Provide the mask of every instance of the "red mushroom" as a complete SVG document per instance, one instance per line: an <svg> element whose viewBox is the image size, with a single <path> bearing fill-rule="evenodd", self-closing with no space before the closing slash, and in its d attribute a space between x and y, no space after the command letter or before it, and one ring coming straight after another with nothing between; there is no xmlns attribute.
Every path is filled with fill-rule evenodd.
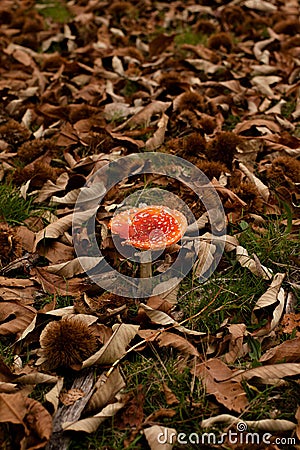
<svg viewBox="0 0 300 450"><path fill-rule="evenodd" d="M136 248L143 250L162 250L180 240L184 234L187 228L187 221L185 216L180 212L176 210L172 210L164 206L159 206L154 205L140 208L133 208L120 213L113 217L109 224L112 234L118 234L121 238L125 239L124 244L129 244ZM141 276L147 274L151 277L151 272L149 269L149 263L141 264Z"/></svg>

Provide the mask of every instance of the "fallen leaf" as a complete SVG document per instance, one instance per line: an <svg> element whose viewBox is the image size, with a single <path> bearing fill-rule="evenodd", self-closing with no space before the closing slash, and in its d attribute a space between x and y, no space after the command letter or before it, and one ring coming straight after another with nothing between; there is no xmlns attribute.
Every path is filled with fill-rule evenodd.
<svg viewBox="0 0 300 450"><path fill-rule="evenodd" d="M9 302L0 302L0 335L6 335L15 334L18 338L22 333L32 321L36 314L36 310L32 307L28 306L23 306L17 303Z"/></svg>
<svg viewBox="0 0 300 450"><path fill-rule="evenodd" d="M264 279L268 280L272 279L273 275L272 271L266 267L261 264L258 259L259 258L253 259L250 257L247 250L243 247L238 245L236 248L236 256L238 261L241 265L243 267L247 268L253 273L258 276L263 278Z"/></svg>
<svg viewBox="0 0 300 450"><path fill-rule="evenodd" d="M242 378L234 377L234 374L228 366L219 359L214 358L202 363L197 364L191 372L200 379L201 379L207 394L214 395L218 402L225 406L226 408L240 413L248 406L248 402L246 394L239 380Z"/></svg>
<svg viewBox="0 0 300 450"><path fill-rule="evenodd" d="M275 328L278 324L280 320L284 310L285 300L285 292L281 286L285 276L284 272L275 274L270 286L264 294L259 298L254 307L252 313L252 323L258 323L260 316L267 311L271 317L270 324L267 325L267 327L257 331L255 335L261 335L269 332ZM272 312L269 310L272 309Z"/></svg>
<svg viewBox="0 0 300 450"><path fill-rule="evenodd" d="M241 422L247 425L247 426L258 430L274 432L279 431L291 431L296 428L296 424L290 421L282 419L264 419L253 421L245 420L241 420L240 418L227 414L222 414L202 421L200 425L204 428L209 428L216 424L221 423L227 423L232 424Z"/></svg>
<svg viewBox="0 0 300 450"><path fill-rule="evenodd" d="M171 450L176 442L177 436L177 432L175 429L157 425L152 425L152 426L144 429L144 433L149 446L151 450Z"/></svg>
<svg viewBox="0 0 300 450"><path fill-rule="evenodd" d="M88 367L95 364L102 365L112 364L120 358L125 355L127 346L137 333L139 326L135 325L125 324L116 324L112 327L114 332L110 339L105 343L101 349L89 358L82 363L82 368Z"/></svg>
<svg viewBox="0 0 300 450"><path fill-rule="evenodd" d="M98 379L95 384L94 388L94 392L87 405L85 409L87 412L91 412L99 410L105 407L109 403L111 403L118 392L126 386L124 379L117 367L108 377L103 373Z"/></svg>
<svg viewBox="0 0 300 450"><path fill-rule="evenodd" d="M72 278L77 275L84 273L88 270L90 270L97 266L104 258L93 257L85 256L81 256L80 258L76 258L72 260L63 263L50 265L45 268L46 271L60 276L64 278ZM84 268L80 265L83 264Z"/></svg>
<svg viewBox="0 0 300 450"><path fill-rule="evenodd" d="M294 339L288 340L279 345L276 346L266 351L261 357L259 361L265 364L287 363L294 362L300 362L299 345L300 347L300 337Z"/></svg>
<svg viewBox="0 0 300 450"><path fill-rule="evenodd" d="M101 423L102 423L107 419L114 416L119 410L123 408L124 404L119 401L110 404L106 406L98 413L92 416L78 421L73 423L67 422L63 424L63 429L66 431L82 431L87 433L91 433L97 430Z"/></svg>
<svg viewBox="0 0 300 450"><path fill-rule="evenodd" d="M35 252L39 243L46 239L55 239L63 235L72 225L73 218L73 214L68 215L56 220L55 222L49 224L48 226L37 233L36 234L35 241L34 250Z"/></svg>
<svg viewBox="0 0 300 450"><path fill-rule="evenodd" d="M247 333L246 326L245 324L230 324L228 327L230 337L229 346L229 352L225 353L224 358L227 364L231 364L235 362L239 358L243 356L245 352L243 346L243 341L244 337Z"/></svg>

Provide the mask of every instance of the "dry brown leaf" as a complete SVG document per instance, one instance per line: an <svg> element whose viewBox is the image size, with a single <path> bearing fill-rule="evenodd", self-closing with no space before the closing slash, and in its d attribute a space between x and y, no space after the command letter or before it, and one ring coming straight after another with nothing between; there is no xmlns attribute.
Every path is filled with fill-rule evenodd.
<svg viewBox="0 0 300 450"><path fill-rule="evenodd" d="M288 340L279 345L268 350L261 357L259 361L265 364L287 363L294 362L292 363L300 362L300 356L299 352L300 342L300 337L294 339Z"/></svg>
<svg viewBox="0 0 300 450"><path fill-rule="evenodd" d="M33 307L20 305L21 304L10 302L0 302L0 335L6 335L15 334L18 338L22 333L32 321L35 315L36 315L36 311Z"/></svg>
<svg viewBox="0 0 300 450"><path fill-rule="evenodd" d="M247 332L245 324L230 324L228 327L230 337L229 346L229 351L223 356L227 364L231 364L235 362L239 358L244 355L245 352L243 346L243 339Z"/></svg>
<svg viewBox="0 0 300 450"><path fill-rule="evenodd" d="M14 394L0 394L0 423L7 423L22 424L24 425L23 421L27 412L24 395L20 393Z"/></svg>
<svg viewBox="0 0 300 450"><path fill-rule="evenodd" d="M42 287L45 292L53 294L68 295L72 296L76 295L84 289L84 284L82 280L78 278L73 278L69 280L65 280L61 277L57 275L49 273L45 269L40 267L38 269L37 267L31 270L31 278L35 280L40 283Z"/></svg>
<svg viewBox="0 0 300 450"><path fill-rule="evenodd" d="M5 301L17 301L21 305L32 305L35 299L35 295L37 291L37 287L33 281L28 279L19 279L3 277L0 277L0 297Z"/></svg>
<svg viewBox="0 0 300 450"><path fill-rule="evenodd" d="M20 448L32 449L36 449L44 447L50 438L52 429L52 418L48 412L40 403L33 399L27 398L21 393L14 394L0 394L0 422L17 424L22 426L22 430L20 438L22 443Z"/></svg>
<svg viewBox="0 0 300 450"><path fill-rule="evenodd" d="M60 393L63 387L64 381L62 377L59 377L58 381L57 382L53 388L48 392L45 395L45 397L46 401L50 403L53 407L53 410L54 414L57 410L59 405L59 399Z"/></svg>
<svg viewBox="0 0 300 450"><path fill-rule="evenodd" d="M68 261L74 258L74 249L72 246L64 244L60 242L54 240L50 242L48 241L44 246L42 242L39 244L37 253L47 259L51 264L56 264Z"/></svg>
<svg viewBox="0 0 300 450"><path fill-rule="evenodd" d="M29 425L30 430L34 436L38 436L39 440L42 441L40 447L38 447L39 443L33 445L29 445L26 447L28 450L32 449L43 448L45 444L50 438L52 430L52 420L51 416L48 411L44 408L42 404L35 400L30 398L26 398L25 404L27 408L26 421Z"/></svg>
<svg viewBox="0 0 300 450"><path fill-rule="evenodd" d="M214 358L202 363L197 364L195 368L191 372L201 379L207 394L214 395L218 402L225 406L226 408L240 413L247 407L248 403L246 394L239 381L241 379L237 377L232 378L233 373L229 367L219 359Z"/></svg>
<svg viewBox="0 0 300 450"><path fill-rule="evenodd" d="M166 383L163 383L163 389L166 401L167 404L170 405L170 406L179 404L180 402L176 396L168 386Z"/></svg>
<svg viewBox="0 0 300 450"><path fill-rule="evenodd" d="M159 335L157 339L160 347L170 346L185 354L187 354L195 356L199 356L199 354L197 350L188 340L181 336L168 332L164 332Z"/></svg>
<svg viewBox="0 0 300 450"><path fill-rule="evenodd" d="M152 116L158 114L162 114L171 106L171 102L165 102L154 100L140 111L121 125L114 129L113 131L119 131L128 128L144 127L148 126L151 120Z"/></svg>
<svg viewBox="0 0 300 450"><path fill-rule="evenodd" d="M47 180L43 187L39 190L37 197L34 200L35 203L39 203L43 202L53 195L64 190L66 188L69 177L69 176L66 171L65 173L64 171L58 178L55 183L50 180Z"/></svg>
<svg viewBox="0 0 300 450"><path fill-rule="evenodd" d="M296 412L295 417L297 421L296 430L297 438L300 439L300 407L298 407Z"/></svg>

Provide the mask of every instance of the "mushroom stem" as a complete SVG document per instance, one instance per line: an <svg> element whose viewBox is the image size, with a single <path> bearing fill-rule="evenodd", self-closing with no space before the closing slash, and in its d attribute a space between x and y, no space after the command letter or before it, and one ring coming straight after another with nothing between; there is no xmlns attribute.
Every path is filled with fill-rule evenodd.
<svg viewBox="0 0 300 450"><path fill-rule="evenodd" d="M140 278L150 278L152 275L152 262L148 262L146 263L141 263L140 268Z"/></svg>
<svg viewBox="0 0 300 450"><path fill-rule="evenodd" d="M148 278L152 277L152 258L151 251L147 250L149 251L145 251L141 252L140 257L140 278Z"/></svg>

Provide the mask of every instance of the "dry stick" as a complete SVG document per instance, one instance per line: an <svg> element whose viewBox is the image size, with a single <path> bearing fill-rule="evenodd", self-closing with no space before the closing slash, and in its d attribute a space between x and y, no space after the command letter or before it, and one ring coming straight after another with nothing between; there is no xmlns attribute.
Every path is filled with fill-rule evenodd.
<svg viewBox="0 0 300 450"><path fill-rule="evenodd" d="M199 316L215 301L222 289L222 285L218 291L216 295L213 298L202 310L190 317L178 323L170 325L170 326L164 329L158 331L153 334L152 336L145 339L141 341L134 345L128 350L119 358L114 362L108 371L107 370L106 377L108 378L116 367L121 361L125 356L143 344L148 342L151 339L155 340L160 334L173 328L178 328L176 327L180 326L186 322Z"/></svg>
<svg viewBox="0 0 300 450"><path fill-rule="evenodd" d="M65 450L68 448L70 441L70 436L65 433L62 426L66 422L76 422L80 417L83 410L94 391L94 372L92 368L84 371L77 377L75 379L72 385L72 389L81 389L85 395L80 399L79 399L73 404L69 406L63 405L59 407L53 418L53 428L50 440L44 450Z"/></svg>

